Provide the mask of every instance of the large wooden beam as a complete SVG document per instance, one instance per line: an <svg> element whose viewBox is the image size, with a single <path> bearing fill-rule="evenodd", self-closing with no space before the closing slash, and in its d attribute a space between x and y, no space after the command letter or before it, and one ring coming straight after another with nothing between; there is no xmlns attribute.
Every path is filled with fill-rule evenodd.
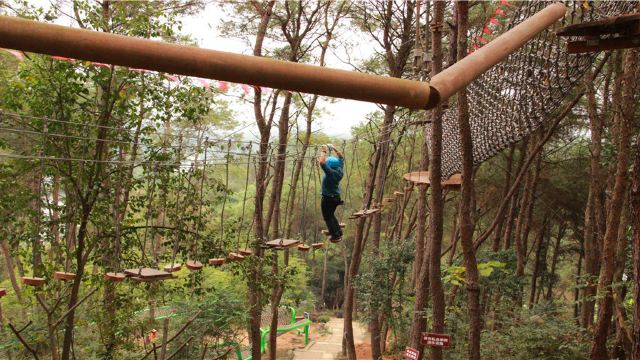
<svg viewBox="0 0 640 360"><path fill-rule="evenodd" d="M605 39L595 39L572 41L567 42L567 49L569 53L580 53L595 52L619 49L640 47L640 35L633 35L635 36L620 37Z"/></svg>
<svg viewBox="0 0 640 360"><path fill-rule="evenodd" d="M213 79L356 100L400 106L415 109L428 109L451 96L464 87L491 67L495 65L564 15L566 7L558 2L549 6L458 63L434 77L431 87L427 82L414 81L276 60L267 58L243 55L188 46L43 23L12 17L0 16L0 47L51 55L190 76Z"/></svg>
<svg viewBox="0 0 640 360"><path fill-rule="evenodd" d="M557 30L556 33L559 36L598 36L608 34L636 34L640 33L640 14L628 14L619 16L611 17L602 20L580 23L566 26Z"/></svg>

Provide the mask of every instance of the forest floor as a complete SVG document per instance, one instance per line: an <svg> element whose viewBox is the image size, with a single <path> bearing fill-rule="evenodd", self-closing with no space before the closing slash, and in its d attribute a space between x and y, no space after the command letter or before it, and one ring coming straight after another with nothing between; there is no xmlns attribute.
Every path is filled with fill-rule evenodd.
<svg viewBox="0 0 640 360"><path fill-rule="evenodd" d="M311 335L312 341L311 345L305 349L295 349L293 360L310 360L337 359L342 349L343 327L343 319L335 318L331 318L325 325L325 334L316 332ZM354 321L354 339L357 347L357 351L361 351L362 345L368 348L368 336L366 336L366 329L358 323Z"/></svg>

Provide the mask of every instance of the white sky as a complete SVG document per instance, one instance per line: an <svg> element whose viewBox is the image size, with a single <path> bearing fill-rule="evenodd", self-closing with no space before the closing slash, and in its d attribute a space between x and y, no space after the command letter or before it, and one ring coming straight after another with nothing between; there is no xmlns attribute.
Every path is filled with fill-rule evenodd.
<svg viewBox="0 0 640 360"><path fill-rule="evenodd" d="M200 47L246 54L251 54L252 50L243 41L221 37L217 27L221 22L224 15L218 5L208 4L204 10L196 15L185 18L183 22L183 33L192 35ZM345 137L349 135L351 127L364 121L366 115L378 109L374 104L350 100L339 100L332 103L325 100L319 102L319 106L325 110L320 118L314 122L314 131L320 130L331 136ZM360 44L350 51L351 60L367 58L373 51L365 38L360 37L356 34L350 34L350 40ZM239 119L253 120L252 105L239 103L234 107ZM328 51L327 56L327 64L332 67L352 70L349 66L341 61L338 56Z"/></svg>
<svg viewBox="0 0 640 360"><path fill-rule="evenodd" d="M193 16L184 17L182 33L190 36L203 48L246 54L251 54L252 50L242 40L226 38L220 35L218 28L225 15L218 5L209 3L204 10ZM323 99L318 102L318 108L323 111L321 116L314 121L314 131L321 131L333 137L347 138L352 127L366 120L366 115L379 109L375 104L349 100L336 99L333 103ZM349 58L354 62L369 57L373 52L372 46L364 36L357 32L350 31L345 34L350 42L357 45L349 49ZM240 124L238 128L246 126L251 122L255 122L253 115L253 109L250 103L239 101L233 96L225 96L233 103L232 107ZM347 57L338 55L328 51L326 61L328 66L341 69L352 70L350 66L342 62L339 58L343 59ZM34 5L46 8L51 7L51 0L28 0ZM61 25L76 26L74 21L62 15L56 22ZM257 133L257 127L253 126L243 132L248 141ZM63 3L63 8L71 4Z"/></svg>

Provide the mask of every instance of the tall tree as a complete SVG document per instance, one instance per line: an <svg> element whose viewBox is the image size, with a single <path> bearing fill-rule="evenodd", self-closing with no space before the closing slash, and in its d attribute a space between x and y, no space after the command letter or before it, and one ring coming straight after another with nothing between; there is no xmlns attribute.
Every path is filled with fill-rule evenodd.
<svg viewBox="0 0 640 360"><path fill-rule="evenodd" d="M480 339L481 325L480 292L479 275L473 240L474 223L472 206L474 194L473 146L470 126L467 93L465 88L458 93L457 103L458 109L458 122L460 134L460 148L462 160L462 176L463 180L459 207L460 237L465 267L465 283L467 291L467 302L469 319L468 350L468 359L480 360ZM467 1L457 1L457 16L458 28L457 49L458 61L466 56L467 50L468 12L469 5Z"/></svg>
<svg viewBox="0 0 640 360"><path fill-rule="evenodd" d="M618 70L616 75L620 80L620 87L613 91L617 93L613 97L615 110L613 116L613 123L615 128L617 155L613 191L608 205L606 229L604 234L601 259L601 268L598 285L598 293L602 294L598 303L598 318L595 328L590 354L591 360L608 358L606 343L613 309L613 296L611 287L614 280L615 260L615 251L617 246L620 220L623 208L627 184L627 177L630 142L630 133L631 123L636 110L639 79L638 66L638 50L626 50L622 66L622 70Z"/></svg>

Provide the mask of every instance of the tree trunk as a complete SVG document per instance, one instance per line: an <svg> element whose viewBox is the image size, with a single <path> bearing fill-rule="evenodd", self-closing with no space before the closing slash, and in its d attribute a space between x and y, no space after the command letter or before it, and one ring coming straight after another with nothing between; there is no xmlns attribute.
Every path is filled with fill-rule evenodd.
<svg viewBox="0 0 640 360"><path fill-rule="evenodd" d="M431 193L429 234L428 239L431 246L428 246L429 256L428 270L424 276L428 277L432 301L432 331L436 333L444 333L445 327L445 301L441 270L441 259L443 232L444 210L443 192L441 184L442 174L442 140L443 136L442 117L442 106L437 106L433 111L431 138L432 152L430 158L430 173ZM434 7L434 30L432 36L433 66L431 71L434 75L442 71L442 37L441 28L443 23L446 2L435 2ZM435 360L441 360L443 356L441 347L431 347L431 357Z"/></svg>
<svg viewBox="0 0 640 360"><path fill-rule="evenodd" d="M463 180L460 201L459 220L460 218L461 235L460 240L464 259L469 321L469 330L468 339L469 343L468 356L469 360L480 360L480 338L481 326L479 297L480 293L479 276L473 241L474 222L472 205L474 194L473 143L469 117L468 102L466 88L458 92L458 120L460 136L460 147L462 162L462 176ZM465 1L457 1L458 28L457 51L459 61L466 55L467 49L468 15L469 2Z"/></svg>
<svg viewBox="0 0 640 360"><path fill-rule="evenodd" d="M432 187L431 200L431 210L429 236L425 234L427 210L427 188L423 186L419 187L419 193L417 217L416 242L424 242L423 250L428 255L423 257L418 265L419 270L415 286L416 295L409 341L409 345L419 351L422 357L424 351L424 347L421 342L421 333L426 330L426 318L424 314L430 291L433 297L434 286L432 282L431 268L433 261L433 245L436 240L441 244L442 236L443 208L441 185L440 187L441 169L442 133L441 119L442 115L442 107L438 106L431 112L432 126L430 136L431 152L426 145L428 132L426 127L423 131L424 141L421 157L421 167L424 171L430 166L430 182L436 186ZM431 72L432 76L441 71L442 67L442 31L445 3L436 1L433 5L433 10L431 46L433 55ZM440 277L438 275L436 289L438 298L443 295ZM437 249L437 263L440 264L440 249ZM438 264L438 274L440 269ZM438 311L443 308L438 307Z"/></svg>
<svg viewBox="0 0 640 360"><path fill-rule="evenodd" d="M615 178L614 186L608 210L606 228L604 236L601 261L602 265L598 285L598 293L603 295L598 302L598 320L595 327L594 336L590 353L590 360L604 359L608 356L606 346L612 312L612 296L611 285L613 281L615 266L615 250L618 239L618 229L623 206L627 180L627 171L630 143L629 129L635 110L635 97L638 81L638 61L637 50L627 50L624 62L621 83L620 95L613 97L617 108L614 114L614 123L617 128L617 148Z"/></svg>
<svg viewBox="0 0 640 360"><path fill-rule="evenodd" d="M631 191L630 201L632 212L632 217L631 222L633 230L632 250L633 252L633 276L632 280L633 288L632 287L633 294L632 298L635 299L633 306L632 341L632 350L630 356L632 360L640 360L640 134L636 139L636 150L633 174L633 181Z"/></svg>
<svg viewBox="0 0 640 360"><path fill-rule="evenodd" d="M536 250L536 254L535 258L534 265L531 277L531 285L529 297L528 307L531 309L535 301L535 297L537 290L537 280L539 276L540 269L542 260L541 259L545 245L545 234L547 223L546 217L542 226L539 231L537 242ZM544 251L544 252L546 256L546 251Z"/></svg>
<svg viewBox="0 0 640 360"><path fill-rule="evenodd" d="M512 165L513 167L513 159L515 151L515 143L510 146L509 152L506 158L506 162L505 177L503 191L502 196L503 198L507 196L511 183ZM492 252L498 252L500 248L500 242L504 223L504 219L501 219L498 224L495 231L492 244ZM512 224L508 224L509 226Z"/></svg>
<svg viewBox="0 0 640 360"><path fill-rule="evenodd" d="M261 108L262 102L261 92L256 89L254 93L254 116L260 132L259 161L258 168L256 172L256 188L254 213L255 233L256 240L253 249L255 256L262 257L262 249L259 245L264 241L265 233L264 228L263 209L265 193L267 168L271 122L266 120ZM247 277L249 305L249 337L251 344L251 353L253 360L261 360L261 339L260 328L262 308L260 292L262 277L262 266L260 260L249 268ZM272 13L275 0L270 0L259 10L261 18L254 46L253 56L262 56L262 47ZM279 93L275 93L273 101L274 106Z"/></svg>
<svg viewBox="0 0 640 360"><path fill-rule="evenodd" d="M594 78L591 70L589 70L585 84L591 139L590 150L591 154L590 165L590 185L584 219L584 251L585 273L587 281L583 291L583 301L581 307L581 325L588 329L593 323L595 302L593 299L596 293L596 286L595 279L598 275L600 270L600 249L602 230L598 225L597 214L603 213L601 207L605 205L601 202L602 185L600 165L601 157L603 124L597 113L597 108L594 84Z"/></svg>
<svg viewBox="0 0 640 360"><path fill-rule="evenodd" d="M565 235L566 225L564 221L561 221L558 225L558 231L554 247L550 271L549 275L548 286L546 295L545 299L550 302L553 301L553 288L555 281L556 275L556 271L560 249L561 241Z"/></svg>
<svg viewBox="0 0 640 360"><path fill-rule="evenodd" d="M18 302L22 303L22 292L15 275L15 269L13 261L13 257L12 257L9 244L7 240L2 240L0 243L0 248L2 251L4 257L8 275L14 291L18 300Z"/></svg>

